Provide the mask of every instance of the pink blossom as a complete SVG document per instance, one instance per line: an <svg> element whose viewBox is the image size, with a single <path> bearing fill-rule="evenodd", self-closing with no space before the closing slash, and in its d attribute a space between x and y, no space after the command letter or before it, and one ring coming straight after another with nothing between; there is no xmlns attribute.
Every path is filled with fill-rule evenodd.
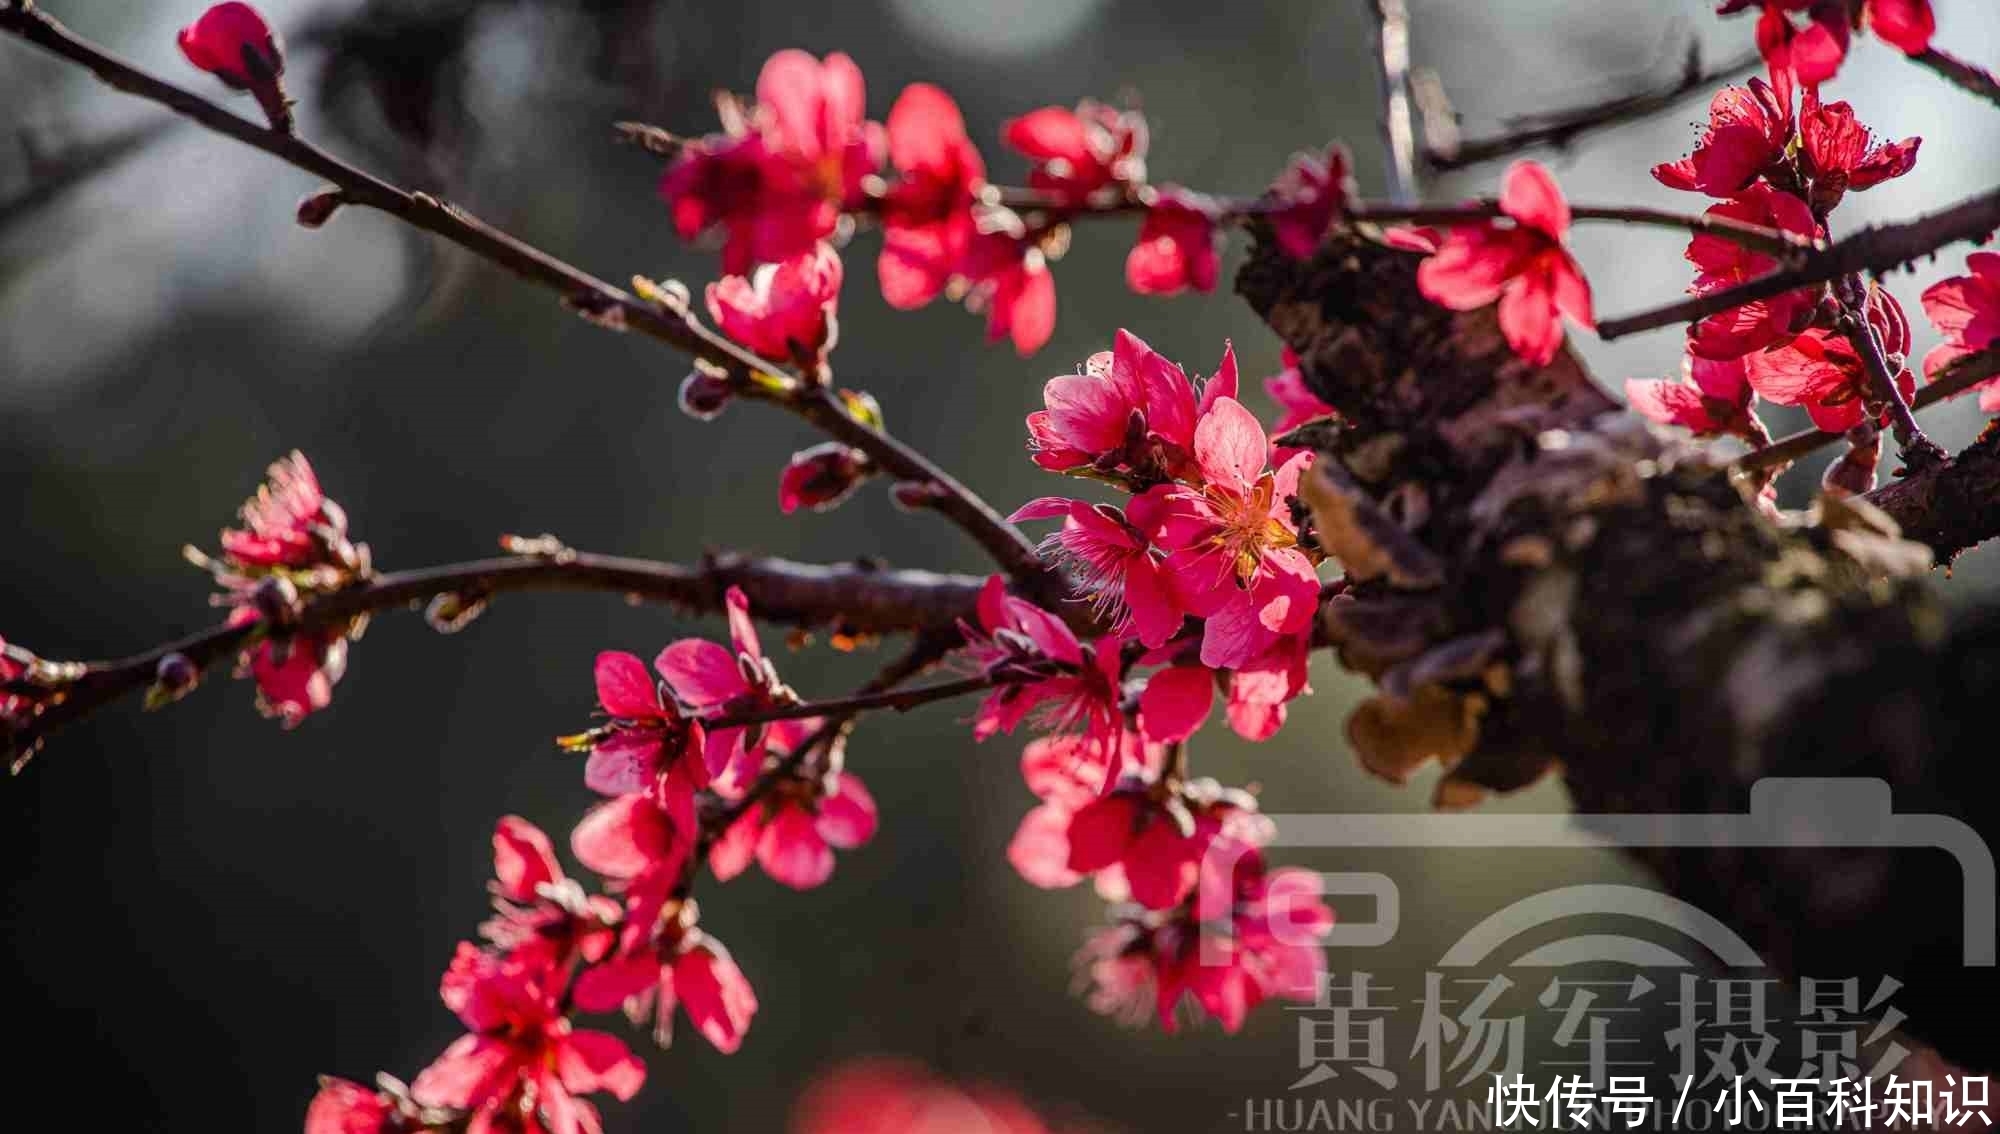
<svg viewBox="0 0 2000 1134"><path fill-rule="evenodd" d="M634 1023L652 1019L655 1039L662 1047L670 1043L675 1009L684 1010L702 1037L723 1054L736 1053L758 1008L756 994L727 949L718 939L697 929L687 929L668 942L640 944L604 964L587 969L578 977L574 992L576 1003L585 1012L607 1011L622 1007Z"/></svg>
<svg viewBox="0 0 2000 1134"><path fill-rule="evenodd" d="M1153 767L1126 775L1112 790L1075 810L1067 831L1069 870L1083 876L1116 867L1130 899L1152 910L1172 909L1194 893L1205 855L1219 838L1250 848L1268 842L1272 829L1248 793L1222 788L1212 779L1187 781Z"/></svg>
<svg viewBox="0 0 2000 1134"><path fill-rule="evenodd" d="M1538 163L1522 160L1509 168L1503 180L1500 207L1509 226L1495 221L1454 227L1436 253L1419 266L1418 286L1427 297L1453 310L1472 310L1499 301L1499 324L1511 348L1525 360L1542 366L1552 361L1562 342L1562 317L1566 315L1586 327L1595 326L1590 291L1579 266L1564 246L1570 223L1570 209L1553 177Z"/></svg>
<svg viewBox="0 0 2000 1134"><path fill-rule="evenodd" d="M2000 253L1976 252L1967 257L1968 274L1944 279L1926 289L1921 298L1925 312L1947 341L1927 354L1922 365L1927 378L1934 380L1945 367L1967 354L2000 346ZM1981 411L2000 412L2000 378L1979 383Z"/></svg>
<svg viewBox="0 0 2000 1134"><path fill-rule="evenodd" d="M834 234L843 212L865 201L864 181L879 167L884 146L881 126L865 120L865 92L862 74L849 57L836 53L821 61L797 49L773 54L759 75L756 106L748 111L725 99L725 132L687 144L663 177L660 187L681 237L692 240L715 228L724 232L723 262L726 273L745 276L755 264L791 260L811 252L815 243Z"/></svg>
<svg viewBox="0 0 2000 1134"><path fill-rule="evenodd" d="M1877 400L1868 370L1843 332L1813 326L1783 345L1746 357L1746 377L1758 395L1777 404L1803 406L1819 429L1841 433L1865 420L1864 402ZM1902 364L1910 346L1909 327L1901 307L1888 292L1871 285L1867 308L1868 318L1896 375L1897 386L1906 400L1914 395L1914 377Z"/></svg>
<svg viewBox="0 0 2000 1134"><path fill-rule="evenodd" d="M1144 183L1148 135L1144 118L1135 111L1122 112L1087 100L1073 109L1047 106L1003 123L1002 136L1005 143L1034 162L1029 184L1073 202L1081 202L1110 187L1130 188Z"/></svg>
<svg viewBox="0 0 2000 1134"><path fill-rule="evenodd" d="M749 601L740 588L731 586L724 597L734 652L706 639L684 639L668 645L656 659L655 666L679 702L701 715L747 712L775 705L792 697L763 652L749 612ZM703 749L709 773L727 790L746 784L761 762L765 741L786 749L816 729L818 722L809 718L775 722L753 728L738 726L709 729Z"/></svg>
<svg viewBox="0 0 2000 1134"><path fill-rule="evenodd" d="M1204 621L1201 663L1214 668L1230 668L1253 661L1283 636L1301 633L1311 625L1320 586L1312 563L1300 549L1289 502L1311 454L1299 453L1275 471L1267 470L1268 441L1254 417L1233 398L1223 396L1204 414L1195 432L1193 448L1201 486L1176 491L1158 542L1169 551L1166 563L1180 605Z"/></svg>
<svg viewBox="0 0 2000 1134"><path fill-rule="evenodd" d="M240 90L271 82L284 74L284 57L281 45L264 17L250 4L229 0L211 6L191 25L179 31L177 42L182 52L195 67L216 76L227 85Z"/></svg>
<svg viewBox="0 0 2000 1134"><path fill-rule="evenodd" d="M304 1134L382 1134L400 1128L400 1124L391 1126L391 1120L399 1116L389 1100L377 1091L344 1079L328 1077L322 1079L320 1088L311 1101L305 1117Z"/></svg>
<svg viewBox="0 0 2000 1134"><path fill-rule="evenodd" d="M630 794L601 803L586 814L571 833L571 850L585 867L607 879L608 888L623 895L630 924L647 927L670 900L684 878L698 835L692 796L660 798L645 794Z"/></svg>
<svg viewBox="0 0 2000 1134"><path fill-rule="evenodd" d="M1081 732L1097 740L1108 755L1122 726L1120 706L1122 666L1115 640L1085 647L1061 619L1027 601L1006 593L1004 579L996 574L983 587L977 606L978 627L966 627L966 655L983 673L1034 673L1030 678L1005 684L986 697L974 714L974 737L982 741L1000 732L1011 732L1025 720L1048 732Z"/></svg>
<svg viewBox="0 0 2000 1134"><path fill-rule="evenodd" d="M1014 523L1062 517L1062 527L1043 542L1044 552L1071 566L1075 574L1074 591L1092 603L1093 610L1110 625L1115 636L1133 635L1149 648L1162 645L1180 629L1185 614L1176 603L1160 557L1151 546L1151 535L1165 518L1168 491L1163 485L1133 498L1128 509L1056 497L1044 497L1028 503L1008 518Z"/></svg>
<svg viewBox="0 0 2000 1134"><path fill-rule="evenodd" d="M1780 342L1801 330L1817 308L1819 288L1804 288L1764 300L1746 303L1701 320L1689 330L1689 351L1701 357L1717 360L1733 359ZM1711 234L1696 234L1684 254L1698 270L1689 292L1703 295L1740 285L1776 269L1776 259ZM1822 234L1809 206L1800 198L1760 182L1730 201L1711 207L1704 215L1746 222L1809 237Z"/></svg>
<svg viewBox="0 0 2000 1134"><path fill-rule="evenodd" d="M1790 74L1781 70L1773 73L1774 85L1754 76L1746 87L1726 87L1715 95L1709 109L1710 119L1692 155L1677 162L1658 165L1651 171L1655 179L1671 188L1701 192L1724 199L1740 193L1769 169L1785 161L1794 131Z"/></svg>
<svg viewBox="0 0 2000 1134"><path fill-rule="evenodd" d="M339 557L338 552L346 543L346 513L325 496L313 469L303 454L295 451L269 466L267 480L241 508L242 529L224 529L219 540L224 554L239 569L308 568Z"/></svg>
<svg viewBox="0 0 2000 1134"><path fill-rule="evenodd" d="M481 926L480 935L507 956L539 968L555 969L574 956L593 962L602 958L615 942L615 928L621 917L620 905L604 896L585 896L581 887L569 882L555 858L552 844L542 831L524 819L508 815L498 822L493 838L495 879L491 885L496 915Z"/></svg>
<svg viewBox="0 0 2000 1134"><path fill-rule="evenodd" d="M707 787L711 776L702 755L706 740L700 722L687 717L662 695L660 684L635 655L608 650L597 656L594 673L599 707L613 721L594 736L584 782L595 792L611 796L655 790L660 777L673 772L689 792Z"/></svg>
<svg viewBox="0 0 2000 1134"><path fill-rule="evenodd" d="M1267 740L1285 724L1288 702L1309 691L1307 665L1311 636L1309 631L1280 638L1258 657L1236 667L1229 675L1225 717L1234 732L1251 741Z"/></svg>
<svg viewBox="0 0 2000 1134"><path fill-rule="evenodd" d="M1310 421L1337 416L1337 410L1319 399L1306 384L1297 354L1287 345L1282 351L1283 371L1262 380L1266 393L1280 405L1281 416L1271 432L1278 434L1287 433Z"/></svg>
<svg viewBox="0 0 2000 1134"><path fill-rule="evenodd" d="M334 688L346 670L348 645L344 626L328 631L299 632L282 638L266 638L245 652L246 667L257 687L259 712L278 721L286 728L296 727L311 714L329 706ZM240 626L256 622L260 616L252 606L234 607L227 625Z"/></svg>
<svg viewBox="0 0 2000 1134"><path fill-rule="evenodd" d="M890 306L909 310L930 302L960 270L977 228L972 203L985 181L984 161L967 135L960 111L950 96L935 86L919 83L906 88L893 107L887 122L889 160L899 176L882 200L884 239L877 270L883 294Z"/></svg>
<svg viewBox="0 0 2000 1134"><path fill-rule="evenodd" d="M977 233L971 240L957 275L966 281L965 306L970 311L986 314L988 341L1011 340L1018 354L1025 357L1040 349L1052 335L1057 313L1054 280L1040 246L1022 234L1003 231Z"/></svg>
<svg viewBox="0 0 2000 1134"><path fill-rule="evenodd" d="M728 881L746 869L753 858L771 878L794 889L809 890L826 882L835 867L833 849L852 850L871 840L878 825L876 804L859 777L848 771L822 777L790 777L760 801L751 804L714 844L707 859L718 880Z"/></svg>
<svg viewBox="0 0 2000 1134"><path fill-rule="evenodd" d="M576 1134L600 1130L595 1108L578 1096L604 1091L628 1101L643 1084L646 1069L619 1038L606 1032L574 1028L557 1005L558 990L548 982L554 975L462 945L442 983L443 999L469 1031L419 1074L412 1085L412 1095L420 1104L478 1112L473 1128L484 1128L530 1097L551 1134Z"/></svg>
<svg viewBox="0 0 2000 1134"><path fill-rule="evenodd" d="M1345 147L1335 142L1323 154L1297 153L1265 195L1271 206L1263 215L1282 251L1291 258L1303 260L1312 257L1328 229L1344 215L1355 193L1350 157Z"/></svg>
<svg viewBox="0 0 2000 1134"><path fill-rule="evenodd" d="M1744 359L1709 360L1690 353L1683 358L1683 375L1678 379L1627 380L1625 388L1631 409L1653 421L1687 428L1698 436L1733 435L1755 440L1764 430L1751 413L1756 394L1749 383Z"/></svg>
<svg viewBox="0 0 2000 1134"><path fill-rule="evenodd" d="M1028 415L1029 447L1037 466L1054 471L1073 471L1088 468L1095 473L1119 475L1139 487L1194 473L1193 450L1196 422L1218 399L1237 395L1238 369L1232 347L1227 345L1215 376L1204 385L1199 395L1185 371L1126 330L1118 331L1112 351L1092 355L1082 373L1052 377L1044 387L1044 409Z"/></svg>
<svg viewBox="0 0 2000 1134"><path fill-rule="evenodd" d="M1170 187L1149 207L1125 266L1127 285L1141 295L1173 295L1190 288L1203 293L1214 291L1219 274L1220 258L1217 211L1214 204L1200 194Z"/></svg>
<svg viewBox="0 0 2000 1134"><path fill-rule="evenodd" d="M781 362L821 360L833 347L837 334L836 308L842 280L842 263L833 249L822 241L802 256L759 267L750 278L731 274L707 286L706 301L709 312L725 335L762 357Z"/></svg>

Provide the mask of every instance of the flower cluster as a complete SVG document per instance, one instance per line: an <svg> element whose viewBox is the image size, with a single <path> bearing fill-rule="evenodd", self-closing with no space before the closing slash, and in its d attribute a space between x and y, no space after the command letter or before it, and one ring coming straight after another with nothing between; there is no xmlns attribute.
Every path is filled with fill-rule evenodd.
<svg viewBox="0 0 2000 1134"><path fill-rule="evenodd" d="M829 280L819 242L841 239L862 220L878 221L883 237L876 270L883 297L895 309L916 309L944 294L985 315L989 340L1010 340L1024 356L1045 344L1053 330L1057 305L1050 263L1067 248L1069 219L1081 212L1132 209L1144 215L1125 267L1129 287L1149 296L1213 290L1218 280L1220 227L1230 210L1203 194L1147 181L1148 129L1141 114L1088 101L1072 107L1046 106L1003 123L1001 141L1029 161L1028 189L1010 193L988 183L986 163L951 95L931 83L911 84L900 93L883 124L866 118L864 77L849 57L785 50L766 61L753 99L719 98L720 132L681 143L660 187L682 238L718 240L728 280L709 292L709 306L726 333L767 358L783 361L822 354L830 338L812 319L839 284L837 265ZM1294 255L1307 255L1352 193L1345 152L1296 158L1269 194L1267 214L1278 237ZM752 272L759 265L780 265L777 277Z"/></svg>
<svg viewBox="0 0 2000 1134"><path fill-rule="evenodd" d="M1757 399L1803 408L1820 429L1839 431L1886 422L1888 400L1857 340L1865 335L1882 358L1901 398L1914 394L1914 376L1904 367L1911 343L1908 324L1898 300L1878 285L1857 283L1851 294L1820 284L1735 306L1701 320L1689 329L1682 379L1627 382L1632 408L1655 421L1682 426L1704 436L1735 436L1756 447L1770 440L1754 409ZM1803 5L1769 4L1759 31L1772 65L1770 77L1721 91L1711 102L1709 122L1689 157L1654 167L1653 177L1672 188L1721 198L1706 214L1712 218L1751 223L1803 238L1825 237L1828 217L1848 192L1868 189L1913 170L1921 138L1877 144L1846 102L1822 103L1816 85L1832 72L1807 65L1804 56L1819 58L1815 44L1838 28L1844 44L1846 14L1791 37L1790 55L1772 52L1767 30L1791 27L1786 13ZM1689 292L1700 295L1722 292L1769 274L1780 266L1775 256L1702 232L1693 237L1685 255L1697 271ZM1856 445L1871 444L1866 433L1855 435ZM1841 473L1852 481L1856 465Z"/></svg>
<svg viewBox="0 0 2000 1134"><path fill-rule="evenodd" d="M257 626L257 632L243 652L242 665L257 684L260 710L291 727L330 703L333 688L344 674L348 640L365 628L365 617L311 628L295 627L304 599L331 594L372 575L367 546L349 540L345 511L326 497L308 460L296 451L270 466L267 481L241 508L242 527L221 532L219 557L210 557L191 547L184 552L192 562L210 572L223 591L220 601L229 607L229 626Z"/></svg>

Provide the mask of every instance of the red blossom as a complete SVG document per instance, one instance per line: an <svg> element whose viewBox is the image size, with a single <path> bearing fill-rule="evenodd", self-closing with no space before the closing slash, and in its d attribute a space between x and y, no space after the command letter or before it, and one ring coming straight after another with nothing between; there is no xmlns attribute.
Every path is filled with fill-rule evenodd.
<svg viewBox="0 0 2000 1134"><path fill-rule="evenodd" d="M1509 224L1496 221L1453 227L1440 249L1419 267L1418 284L1425 296L1453 310L1472 310L1499 301L1499 324L1511 348L1525 360L1542 366L1552 361L1561 345L1564 314L1586 327L1595 326L1590 291L1578 265L1565 246L1571 210L1552 176L1538 163L1523 161L1511 166L1503 179L1500 208Z"/></svg>
<svg viewBox="0 0 2000 1134"><path fill-rule="evenodd" d="M1087 99L1075 108L1044 107L1002 124L1003 142L1035 163L1029 177L1031 186L1056 194L1068 202L1080 203L1112 186L1124 191L1144 183L1148 133L1144 118L1136 111L1121 112Z"/></svg>
<svg viewBox="0 0 2000 1134"><path fill-rule="evenodd" d="M1834 77L1845 57L1850 36L1850 23L1845 0L1722 0L1717 9L1719 15L1760 8L1760 15L1756 27L1756 41L1763 58L1774 73L1791 70L1802 83L1813 87ZM1803 26L1793 20L1794 13L1806 16Z"/></svg>
<svg viewBox="0 0 2000 1134"><path fill-rule="evenodd" d="M1727 198L1741 192L1766 171L1785 161L1794 132L1790 75L1779 70L1773 74L1775 85L1753 77L1747 87L1724 87L1710 102L1710 119L1692 155L1679 161L1653 167L1652 176L1667 187Z"/></svg>
<svg viewBox="0 0 2000 1134"><path fill-rule="evenodd" d="M899 176L882 199L883 248L878 260L878 274L885 301L899 309L912 309L931 302L960 271L976 232L973 201L985 182L984 160L967 135L961 112L948 94L930 84L912 84L900 95L887 120L889 160Z"/></svg>
<svg viewBox="0 0 2000 1134"><path fill-rule="evenodd" d="M1702 320L1689 330L1689 350L1701 357L1717 360L1733 359L1780 342L1798 332L1813 316L1822 288L1806 287L1768 299L1743 304ZM1775 258L1705 232L1693 237L1684 255L1698 270L1689 292L1701 295L1732 288L1768 273L1778 266ZM1823 235L1808 205L1799 198L1760 181L1730 201L1711 207L1704 215L1756 224L1807 237Z"/></svg>
<svg viewBox="0 0 2000 1134"><path fill-rule="evenodd" d="M1322 154L1297 153L1265 195L1269 208L1262 215L1271 228L1281 250L1294 259L1310 259L1328 229L1344 215L1355 194L1349 155L1345 147L1335 142Z"/></svg>
<svg viewBox="0 0 2000 1134"><path fill-rule="evenodd" d="M1218 213L1213 203L1199 193L1168 187L1149 208L1125 265L1127 285L1141 295L1174 295L1190 288L1205 293L1215 290L1220 264Z"/></svg>
<svg viewBox="0 0 2000 1134"><path fill-rule="evenodd" d="M353 551L346 541L346 513L324 495L314 470L303 454L295 451L268 467L268 479L240 509L243 529L225 529L220 536L220 546L233 565L244 570L288 568L305 569L352 558Z"/></svg>
<svg viewBox="0 0 2000 1134"><path fill-rule="evenodd" d="M1867 369L1844 332L1815 325L1781 346L1749 355L1745 360L1747 379L1758 395L1777 404L1803 406L1819 429L1842 433L1868 418L1863 403L1878 401ZM1878 337L1905 401L1914 395L1914 376L1902 365L1910 347L1909 326L1900 305L1888 292L1871 284L1867 307L1868 322Z"/></svg>
<svg viewBox="0 0 2000 1134"><path fill-rule="evenodd" d="M724 334L762 357L780 362L819 361L832 349L837 335L836 308L843 275L840 257L829 245L820 242L805 254L775 265L761 265L750 278L731 275L707 286L706 301L710 313Z"/></svg>
<svg viewBox="0 0 2000 1134"><path fill-rule="evenodd" d="M629 923L646 928L667 904L682 881L698 835L693 798L634 793L602 803L588 812L571 833L571 848L580 863L609 881L608 888L623 895Z"/></svg>
<svg viewBox="0 0 2000 1134"><path fill-rule="evenodd" d="M1232 730L1245 739L1259 741L1268 739L1282 727L1287 717L1287 703L1309 691L1307 665L1311 636L1308 632L1281 637L1261 654L1235 667L1229 676L1225 715Z"/></svg>
<svg viewBox="0 0 2000 1134"><path fill-rule="evenodd" d="M1287 345L1282 352L1284 370L1263 380L1263 386L1269 396L1280 405L1281 416L1271 431L1276 434L1287 433L1310 421L1337 416L1337 410L1321 400L1307 385L1300 367L1300 359Z"/></svg>
<svg viewBox="0 0 2000 1134"><path fill-rule="evenodd" d="M1632 410L1658 423L1685 427L1698 436L1734 435L1756 442L1765 432L1751 414L1755 396L1742 359L1716 361L1689 354L1684 357L1682 378L1674 379L1627 380L1624 387Z"/></svg>
<svg viewBox="0 0 2000 1134"><path fill-rule="evenodd" d="M1041 802L1023 818L1008 849L1008 860L1025 880L1043 889L1065 888L1079 882L1084 875L1070 867L1069 827L1076 813L1098 798L1109 783L1149 770L1156 776L1164 760L1163 746L1145 743L1137 733L1123 729L1107 751L1103 739L1065 733L1037 739L1026 746L1021 759L1022 778Z"/></svg>
<svg viewBox="0 0 2000 1134"><path fill-rule="evenodd" d="M196 68L214 75L230 87L243 90L275 81L284 73L284 56L279 40L263 16L250 4L229 0L209 7L195 22L179 32L177 42L184 55Z"/></svg>
<svg viewBox="0 0 2000 1134"><path fill-rule="evenodd" d="M1067 829L1068 870L1082 876L1116 867L1128 897L1147 909L1166 910L1178 906L1194 892L1205 853L1219 837L1254 846L1269 840L1270 826L1246 792L1220 788L1213 780L1157 783L1135 775L1076 810Z"/></svg>
<svg viewBox="0 0 2000 1134"><path fill-rule="evenodd" d="M1936 30L1935 17L1930 0L1866 0L1864 10L1867 27L1879 38L1907 55L1919 55L1928 49Z"/></svg>
<svg viewBox="0 0 2000 1134"><path fill-rule="evenodd" d="M1939 281L1927 289L1920 297L1925 313L1947 340L1924 356L1923 367L1927 379L1935 380L1943 369L1967 354L2000 346L2000 253L1976 252L1967 257L1968 274ZM1989 379L1972 388L1981 391L1979 408L1986 413L2000 412L2000 379Z"/></svg>
<svg viewBox="0 0 2000 1134"><path fill-rule="evenodd" d="M606 1032L575 1028L557 1005L559 989L549 982L552 974L462 944L441 986L443 1000L469 1030L415 1078L410 1091L419 1104L477 1112L473 1129L536 1112L550 1134L597 1134L601 1127L594 1107L578 1096L604 1091L623 1101L635 1095L645 1079L645 1068L620 1039Z"/></svg>
<svg viewBox="0 0 2000 1134"><path fill-rule="evenodd" d="M0 725L23 723L33 715L37 707L34 702L23 696L0 689ZM28 665L9 654L6 639L0 635L0 685L22 678L28 673Z"/></svg>
<svg viewBox="0 0 2000 1134"><path fill-rule="evenodd" d="M859 777L846 771L821 777L789 777L765 798L751 804L712 846L708 861L717 878L725 882L741 874L754 859L772 879L797 890L815 889L830 877L835 865L834 849L852 850L871 840L878 826L877 805Z"/></svg>
<svg viewBox="0 0 2000 1134"><path fill-rule="evenodd" d="M1850 104L1844 101L1821 105L1815 91L1807 90L1800 117L1801 169L1811 181L1811 204L1818 215L1824 216L1838 205L1847 190L1862 191L1912 171L1922 139L1914 136L1895 143L1874 143L1870 131L1856 120Z"/></svg>
<svg viewBox="0 0 2000 1134"><path fill-rule="evenodd" d="M602 896L586 896L581 887L569 881L556 861L552 844L541 830L518 816L505 816L497 823L493 839L495 879L491 885L496 915L480 927L481 936L508 957L538 969L555 969L573 955L594 963L611 949L621 914L618 904Z"/></svg>
<svg viewBox="0 0 2000 1134"><path fill-rule="evenodd" d="M577 1006L586 1012L608 1011L620 1008L637 1024L651 1019L656 1043L670 1045L675 1010L684 1010L702 1037L724 1055L737 1052L758 1008L756 994L722 942L698 929L688 928L662 942L640 942L618 957L586 970L577 980L574 993Z"/></svg>

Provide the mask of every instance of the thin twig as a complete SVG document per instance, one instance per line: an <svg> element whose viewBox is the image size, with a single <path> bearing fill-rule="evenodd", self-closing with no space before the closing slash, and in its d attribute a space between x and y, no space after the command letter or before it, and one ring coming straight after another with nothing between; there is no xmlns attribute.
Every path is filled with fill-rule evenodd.
<svg viewBox="0 0 2000 1134"><path fill-rule="evenodd" d="M1868 373L1873 398L1863 400L1872 405L1879 400L1888 413L1903 461L1911 467L1925 467L1947 459L1944 450L1929 439L1915 419L1912 409L1896 385L1896 375L1889 367L1880 338L1866 316L1867 285L1857 273L1841 277L1835 288L1842 307L1838 325Z"/></svg>
<svg viewBox="0 0 2000 1134"><path fill-rule="evenodd" d="M1712 71L1703 67L1701 46L1698 40L1690 45L1681 71L1672 85L1591 105L1512 119L1507 133L1446 145L1425 145L1422 156L1425 167L1434 172L1449 172L1537 147L1566 148L1583 134L1667 111L1694 95L1708 93L1715 83L1727 79L1760 63L1761 56L1753 52L1732 60Z"/></svg>
<svg viewBox="0 0 2000 1134"><path fill-rule="evenodd" d="M1910 57L1912 61L1931 70L1975 96L2000 106L2000 80L1990 71L1937 49L1931 48L1919 54Z"/></svg>
<svg viewBox="0 0 2000 1134"><path fill-rule="evenodd" d="M285 630L289 634L343 626L357 617L453 595L468 605L514 590L591 591L669 603L686 610L720 611L728 587L741 586L760 619L806 627L829 626L853 633L948 629L975 615L980 577L851 565L825 566L736 555L717 555L693 566L568 551L559 556L493 559L387 574L303 603ZM201 673L232 658L269 631L260 623L211 628L123 659L82 663L37 661L27 676L5 683L4 690L37 700L39 710L7 737L9 755L28 752L55 731L155 682L162 660L178 653ZM35 659L10 644L9 655L24 663ZM1087 607L1066 603L1065 609L1087 618Z"/></svg>
<svg viewBox="0 0 2000 1134"><path fill-rule="evenodd" d="M1966 391L1974 386L2000 375L2000 349L1992 349L1963 357L1936 375L1920 390L1910 404L1913 410L1921 411ZM1760 471L1788 464L1843 438L1844 433L1812 429L1789 435L1738 458L1732 466L1743 471Z"/></svg>
<svg viewBox="0 0 2000 1134"><path fill-rule="evenodd" d="M1793 260L1828 247L1823 241L1807 236L1720 216L1680 214L1654 208L1571 205L1572 219L1580 221L1632 224L1673 229L1718 237L1752 250ZM1503 216L1498 202L1490 199L1457 205L1397 207L1359 203L1348 211L1348 219L1373 223L1449 226L1466 224Z"/></svg>
<svg viewBox="0 0 2000 1134"><path fill-rule="evenodd" d="M0 7L0 29L85 67L118 90L158 103L212 130L281 159L342 189L345 204L375 209L452 242L524 278L555 290L573 307L601 325L638 330L720 368L747 387L754 374L781 370L695 320L689 313L645 301L501 231L427 193L405 191L290 134L273 131L164 80L78 36L36 8ZM937 485L937 508L970 534L1020 586L1038 591L1049 589L1048 574L1031 541L987 504L921 454L853 416L815 382L798 379L785 386L785 397L766 389L764 399L789 408L870 457L893 478Z"/></svg>
<svg viewBox="0 0 2000 1134"><path fill-rule="evenodd" d="M1375 27L1375 59L1377 65L1390 199L1397 204L1414 204L1420 197L1416 160L1416 136L1413 116L1410 71L1410 38L1408 12L1404 0L1369 0Z"/></svg>
<svg viewBox="0 0 2000 1134"><path fill-rule="evenodd" d="M1002 685L1022 684L1039 679L1035 676L1010 670L996 675L983 674L927 686L900 689L866 690L841 698L762 707L705 719L704 726L718 729L816 717L851 717L867 711L882 709L904 712L941 700L954 699L971 693L988 691Z"/></svg>
<svg viewBox="0 0 2000 1134"><path fill-rule="evenodd" d="M1696 321L1732 308L1797 289L1820 285L1854 272L1878 274L1897 268L1959 241L1983 241L2000 227L2000 190L1994 190L1915 220L1864 229L1786 267L1741 285L1685 299L1656 309L1598 323L1598 337L1610 340L1641 331Z"/></svg>

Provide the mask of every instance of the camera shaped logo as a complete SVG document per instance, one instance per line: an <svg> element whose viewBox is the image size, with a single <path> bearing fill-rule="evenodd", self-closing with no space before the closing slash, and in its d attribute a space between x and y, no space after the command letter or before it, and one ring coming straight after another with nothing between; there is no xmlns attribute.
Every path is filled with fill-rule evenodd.
<svg viewBox="0 0 2000 1134"><path fill-rule="evenodd" d="M1401 849L1806 848L1910 848L1943 851L1955 861L1962 883L1961 963L1967 967L1993 967L1996 959L1996 870L1994 853L1973 828L1957 818L1932 814L1895 814L1888 783L1868 778L1767 778L1753 785L1748 812L1736 814L1272 814L1276 832L1269 849ZM1758 967L1764 962L1741 936L1707 912L1662 892L1635 886L1593 884L1562 887L1523 898L1474 925L1438 962L1448 968L1486 962L1511 939L1572 917L1610 915L1652 921L1677 934L1726 968ZM1328 933L1300 917L1296 929L1280 910L1274 930L1287 943L1353 949L1381 947L1395 941L1405 906L1394 878L1376 871L1325 871L1320 873L1325 896L1339 908L1354 906L1341 898L1367 898L1375 912L1364 922L1343 916ZM1621 934L1584 933L1538 946L1512 963L1551 967L1601 961L1644 967L1680 967L1696 960L1650 940ZM1202 865L1203 877L1230 877L1249 847L1218 840ZM1200 957L1202 964L1227 964L1227 943L1204 935Z"/></svg>

